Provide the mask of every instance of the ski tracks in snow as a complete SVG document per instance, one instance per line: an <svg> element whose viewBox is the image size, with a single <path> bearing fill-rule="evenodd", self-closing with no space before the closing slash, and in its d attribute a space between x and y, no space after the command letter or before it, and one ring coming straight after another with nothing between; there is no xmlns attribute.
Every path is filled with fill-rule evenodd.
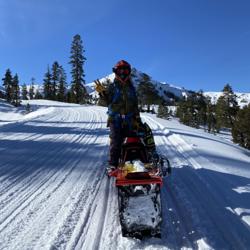
<svg viewBox="0 0 250 250"><path fill-rule="evenodd" d="M57 249L74 248L81 237L81 221L88 220L93 205L99 203L95 199L105 179L103 161L106 157L107 151L108 136L105 130L106 120L103 110L97 108L93 110L83 107L57 108L53 113L43 117L15 125L11 124L9 130L7 126L0 135L3 140L1 147L7 154L3 159L1 168L0 203L0 249L48 249L53 248ZM9 152L14 148L16 159L9 157ZM18 150L23 150L23 154L18 154ZM15 138L14 133L20 135ZM32 150L32 155L28 150Z"/></svg>
<svg viewBox="0 0 250 250"><path fill-rule="evenodd" d="M248 249L250 242L250 227L226 208L235 206L227 195L226 190L229 181L226 176L220 175L215 179L212 172L203 168L203 164L210 167L212 169L216 170L216 165L205 158L197 154L194 149L178 135L171 132L149 116L144 116L144 118L154 130L156 143L161 153L166 155L170 159L173 169L173 174L165 180L165 184L162 191L163 213L164 217L163 226L163 235L162 244L172 249L179 249L185 247L196 249Z"/></svg>
<svg viewBox="0 0 250 250"><path fill-rule="evenodd" d="M153 130L158 150L169 158L173 167L173 175L166 178L162 193L162 208L163 212L162 239L150 239L140 240L122 237L119 219L117 192L113 179L106 178L104 162L107 157L109 140L106 122L105 108L68 105L64 107L55 107L52 113L29 120L4 126L0 133L0 149L1 155L0 178L0 249L176 249L246 249L250 244L248 227L238 216L230 211L225 207L235 207L225 189L229 184L229 180L222 174L214 178L212 171L206 171L204 165L216 169L216 165L197 153L181 136L166 129L158 122L148 115L142 115Z"/></svg>

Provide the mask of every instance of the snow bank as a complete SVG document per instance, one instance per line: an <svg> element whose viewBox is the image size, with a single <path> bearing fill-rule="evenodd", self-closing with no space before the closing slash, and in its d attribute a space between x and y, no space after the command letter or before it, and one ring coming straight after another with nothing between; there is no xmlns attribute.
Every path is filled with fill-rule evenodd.
<svg viewBox="0 0 250 250"><path fill-rule="evenodd" d="M15 122L24 121L35 118L40 116L45 115L53 111L55 106L64 106L67 104L63 103L44 100L36 100L22 101L22 105L19 107L15 107L4 100L0 98L0 125L2 125ZM26 112L26 107L29 102L30 108L30 112Z"/></svg>

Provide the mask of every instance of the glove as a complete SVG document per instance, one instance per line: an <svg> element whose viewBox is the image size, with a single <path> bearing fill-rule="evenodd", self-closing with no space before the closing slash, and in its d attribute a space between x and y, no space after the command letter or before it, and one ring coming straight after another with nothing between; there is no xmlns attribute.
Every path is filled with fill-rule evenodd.
<svg viewBox="0 0 250 250"><path fill-rule="evenodd" d="M94 87L97 92L101 95L103 95L106 90L106 87L98 80L100 79L98 79L94 81L95 85Z"/></svg>

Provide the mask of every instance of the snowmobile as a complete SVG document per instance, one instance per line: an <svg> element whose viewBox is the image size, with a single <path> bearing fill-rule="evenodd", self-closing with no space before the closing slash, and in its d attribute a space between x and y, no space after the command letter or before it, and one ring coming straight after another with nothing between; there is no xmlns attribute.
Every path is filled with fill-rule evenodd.
<svg viewBox="0 0 250 250"><path fill-rule="evenodd" d="M151 156L142 140L138 135L133 137L126 137L122 143L121 154L118 168L108 173L109 177L116 177L115 184L118 189L118 201L120 221L123 236L128 237L135 237L140 239L146 236L153 237L161 237L161 224L162 218L161 203L160 190L163 184L163 178L171 173L171 167L168 159L160 155L156 159Z"/></svg>

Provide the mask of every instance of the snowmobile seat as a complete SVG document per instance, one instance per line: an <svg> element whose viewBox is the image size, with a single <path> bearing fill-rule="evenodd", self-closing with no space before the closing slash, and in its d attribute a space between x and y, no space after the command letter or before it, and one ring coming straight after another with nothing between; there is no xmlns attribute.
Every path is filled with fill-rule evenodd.
<svg viewBox="0 0 250 250"><path fill-rule="evenodd" d="M145 163L149 162L148 161L148 154L144 144L142 141L143 140L139 137L126 137L122 145L121 152L121 160L122 162L131 161L138 159L142 162Z"/></svg>

